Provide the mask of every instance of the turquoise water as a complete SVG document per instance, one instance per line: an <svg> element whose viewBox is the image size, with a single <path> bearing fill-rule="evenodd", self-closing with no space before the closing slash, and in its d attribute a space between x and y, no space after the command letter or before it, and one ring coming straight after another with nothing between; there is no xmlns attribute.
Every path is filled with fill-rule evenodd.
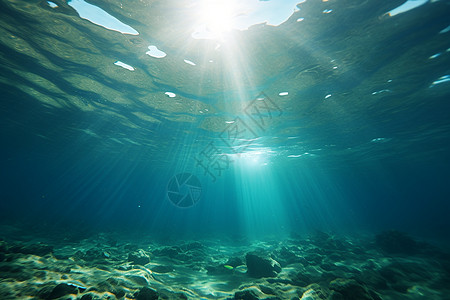
<svg viewBox="0 0 450 300"><path fill-rule="evenodd" d="M75 1L5 1L0 2L0 54L1 224L36 230L36 236L46 232L113 233L172 241L204 238L266 241L306 235L319 231L340 235L375 235L391 228L428 241L449 242L450 156L450 74L449 1L444 1L397 1L306 1L299 4L272 0L247 2L254 6L228 8L223 5L204 11L201 1Z"/></svg>
<svg viewBox="0 0 450 300"><path fill-rule="evenodd" d="M189 16L189 5L175 9L171 4L129 3L124 7L114 3L85 7L93 19L100 12L131 28L123 33L94 24L82 13L83 1L75 1L68 4L40 2L31 4L7 2L2 3L2 77L3 213L20 217L33 218L38 216L112 226L141 226L145 229L169 228L177 233L200 231L213 234L217 231L256 235L266 232L276 234L315 229L340 230L397 228L439 235L447 225L448 197L448 95L449 48L445 1L428 3L396 15L385 14L402 3L306 2L290 8L291 17L279 25L255 25L246 30L233 29L211 39L194 39L191 34L196 21ZM195 200L195 206L179 210L167 195L167 184L178 173L191 173L200 181L201 193ZM149 45L162 52L150 55ZM85 19L79 18L74 6ZM190 13L198 13L198 5Z"/></svg>

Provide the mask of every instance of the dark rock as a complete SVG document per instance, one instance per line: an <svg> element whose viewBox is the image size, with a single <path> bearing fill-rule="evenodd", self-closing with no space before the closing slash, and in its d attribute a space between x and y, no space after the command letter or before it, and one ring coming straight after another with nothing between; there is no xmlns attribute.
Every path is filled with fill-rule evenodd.
<svg viewBox="0 0 450 300"><path fill-rule="evenodd" d="M126 274L125 277L130 280L137 284L142 286L146 286L149 285L148 279L145 276L136 274Z"/></svg>
<svg viewBox="0 0 450 300"><path fill-rule="evenodd" d="M144 250L140 249L139 250L129 253L128 257L128 261L132 262L133 264L140 265L144 265L150 262L150 257Z"/></svg>
<svg viewBox="0 0 450 300"><path fill-rule="evenodd" d="M321 263L323 258L322 257L322 256L316 253L312 253L305 256L306 261L310 264L315 265L317 265Z"/></svg>
<svg viewBox="0 0 450 300"><path fill-rule="evenodd" d="M337 253L333 253L329 255L328 258L331 261L335 262L339 262L339 261L343 260L343 257Z"/></svg>
<svg viewBox="0 0 450 300"><path fill-rule="evenodd" d="M200 242L196 241L194 242L193 242L182 245L182 249L186 251L197 250L203 249L204 247Z"/></svg>
<svg viewBox="0 0 450 300"><path fill-rule="evenodd" d="M320 266L323 270L328 271L336 270L337 269L336 265L328 263L324 263Z"/></svg>
<svg viewBox="0 0 450 300"><path fill-rule="evenodd" d="M72 285L61 283L54 287L53 289L46 299L56 299L69 294L78 294L78 288Z"/></svg>
<svg viewBox="0 0 450 300"><path fill-rule="evenodd" d="M229 275L233 273L233 270L231 270L225 267L225 265L221 264L223 265L207 266L206 265L207 274L210 275Z"/></svg>
<svg viewBox="0 0 450 300"><path fill-rule="evenodd" d="M400 282L398 282L391 285L392 289L396 290L398 292L403 293L407 293L408 289L409 287L410 289L410 285L406 283Z"/></svg>
<svg viewBox="0 0 450 300"><path fill-rule="evenodd" d="M93 295L91 294L86 294L82 296L80 300L91 300L95 299Z"/></svg>
<svg viewBox="0 0 450 300"><path fill-rule="evenodd" d="M118 300L119 299L120 299L125 296L126 292L121 288L115 288L110 291L110 292L114 294Z"/></svg>
<svg viewBox="0 0 450 300"><path fill-rule="evenodd" d="M97 248L92 248L88 250L85 253L82 258L85 260L91 261L100 259L102 260L105 258L103 254L103 251Z"/></svg>
<svg viewBox="0 0 450 300"><path fill-rule="evenodd" d="M292 284L292 281L288 279L280 278L269 278L265 280L268 281L266 282L273 284L278 284L276 283L287 285Z"/></svg>
<svg viewBox="0 0 450 300"><path fill-rule="evenodd" d="M124 246L125 251L126 250L135 251L139 249L139 246L132 244L128 244Z"/></svg>
<svg viewBox="0 0 450 300"><path fill-rule="evenodd" d="M305 274L303 272L299 272L293 276L292 281L293 284L299 286L306 286L318 281L319 278L313 278L311 275Z"/></svg>
<svg viewBox="0 0 450 300"><path fill-rule="evenodd" d="M246 262L248 273L251 277L259 278L264 277L273 277L277 276L277 273L281 272L281 268L280 264L276 261L269 257L263 257L258 255L254 253L247 253L246 258Z"/></svg>
<svg viewBox="0 0 450 300"><path fill-rule="evenodd" d="M43 256L52 252L53 251L53 247L45 244L39 243L35 243L37 244L17 244L10 246L7 250L7 252L12 253L30 254L39 256Z"/></svg>
<svg viewBox="0 0 450 300"><path fill-rule="evenodd" d="M328 297L329 291L324 288L322 288L319 284L313 283L315 284L308 285L302 295L301 299L310 300L318 300L329 299Z"/></svg>
<svg viewBox="0 0 450 300"><path fill-rule="evenodd" d="M369 291L370 295L371 295L373 300L383 300L380 295L375 292L376 291L370 290Z"/></svg>
<svg viewBox="0 0 450 300"><path fill-rule="evenodd" d="M274 289L271 288L267 286L263 285L259 285L259 289L265 294L270 295L274 295L276 294L274 290Z"/></svg>
<svg viewBox="0 0 450 300"><path fill-rule="evenodd" d="M329 300L345 300L345 298L341 293L334 291L332 291L328 299Z"/></svg>
<svg viewBox="0 0 450 300"><path fill-rule="evenodd" d="M25 281L30 279L34 276L30 273L24 271L26 270L24 266L17 265L8 263L6 262L2 262L4 263L0 263L0 278L4 278L15 279L21 281Z"/></svg>
<svg viewBox="0 0 450 300"><path fill-rule="evenodd" d="M276 259L280 264L283 267L288 265L292 263L297 263L299 262L299 258L295 253L296 249L292 247L288 248L284 246L282 247L281 247L279 251L276 252Z"/></svg>
<svg viewBox="0 0 450 300"><path fill-rule="evenodd" d="M365 284L374 288L378 290L383 290L388 288L387 282L385 278L378 272L371 270L366 270L361 274L360 278Z"/></svg>
<svg viewBox="0 0 450 300"><path fill-rule="evenodd" d="M161 265L157 265L159 266L154 266L152 269L152 271L159 273L166 273L170 272L174 270L173 267Z"/></svg>
<svg viewBox="0 0 450 300"><path fill-rule="evenodd" d="M331 281L329 286L330 290L333 290L343 295L344 299L349 300L374 300L366 287L360 284L356 281L352 279L337 278L337 279Z"/></svg>
<svg viewBox="0 0 450 300"><path fill-rule="evenodd" d="M313 244L314 244L321 247L326 246L327 244L331 238L331 237L329 234L319 230L317 230L314 235L310 237L311 240Z"/></svg>
<svg viewBox="0 0 450 300"><path fill-rule="evenodd" d="M81 251L79 250L75 252L72 257L78 259L82 259L84 256L85 254Z"/></svg>
<svg viewBox="0 0 450 300"><path fill-rule="evenodd" d="M136 300L158 300L159 296L158 292L155 290L147 287L143 287L142 289L135 293L134 298L135 296Z"/></svg>
<svg viewBox="0 0 450 300"><path fill-rule="evenodd" d="M257 290L255 289L249 288L241 291L237 291L234 296L234 299L239 300L256 300L260 299L258 296Z"/></svg>
<svg viewBox="0 0 450 300"><path fill-rule="evenodd" d="M395 262L389 265L382 268L379 273L387 282L389 284L397 290L400 291L404 291L404 282L415 283L430 281L432 280L434 276L432 272L425 266L421 264L413 262L403 261L401 262Z"/></svg>
<svg viewBox="0 0 450 300"><path fill-rule="evenodd" d="M412 254L416 253L418 249L417 244L412 238L401 232L394 230L389 230L391 231L386 231L379 234L375 238L375 243L380 249L389 254Z"/></svg>
<svg viewBox="0 0 450 300"><path fill-rule="evenodd" d="M183 251L180 247L174 246L172 247L166 247L152 251L154 255L161 256L166 256L172 258L177 258L181 253L182 255Z"/></svg>
<svg viewBox="0 0 450 300"><path fill-rule="evenodd" d="M166 291L162 290L164 291L158 292L159 296L159 299L179 300L185 300L189 299L186 294L185 294L182 292L172 292L165 290Z"/></svg>
<svg viewBox="0 0 450 300"><path fill-rule="evenodd" d="M46 284L46 285L43 286L37 294L40 300L41 299L50 299L49 297L54 287L51 285Z"/></svg>
<svg viewBox="0 0 450 300"><path fill-rule="evenodd" d="M232 257L234 258L229 258L227 262L226 261L225 265L228 265L233 267L236 267L244 264L243 260L241 258L237 257Z"/></svg>
<svg viewBox="0 0 450 300"><path fill-rule="evenodd" d="M7 253L7 249L8 247L6 242L2 241L0 241L0 253Z"/></svg>

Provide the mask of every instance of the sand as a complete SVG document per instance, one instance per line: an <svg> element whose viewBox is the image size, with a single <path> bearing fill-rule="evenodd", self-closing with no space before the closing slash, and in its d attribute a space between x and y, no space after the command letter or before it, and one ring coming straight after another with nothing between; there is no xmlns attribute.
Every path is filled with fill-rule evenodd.
<svg viewBox="0 0 450 300"><path fill-rule="evenodd" d="M96 233L78 237L58 235L39 239L36 234L20 234L12 228L0 229L0 299L177 299L377 299L450 299L450 253L434 245L416 240L398 231L388 231L375 236L335 236L322 232L317 232L307 236L294 236L283 240L269 239L256 241L220 239L169 241L154 240L149 236L138 239L112 233Z"/></svg>

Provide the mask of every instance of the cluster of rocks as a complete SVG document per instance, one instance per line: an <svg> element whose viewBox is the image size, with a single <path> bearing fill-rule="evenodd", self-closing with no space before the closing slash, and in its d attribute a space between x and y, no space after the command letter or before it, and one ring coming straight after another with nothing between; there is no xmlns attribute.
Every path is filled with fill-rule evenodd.
<svg viewBox="0 0 450 300"><path fill-rule="evenodd" d="M60 248L40 243L0 242L0 299L13 299L19 296L33 296L42 299L75 299L83 300L106 299L194 299L198 298L231 299L257 299L348 300L359 299L364 300L395 299L415 299L421 296L436 299L450 292L448 285L450 281L450 255L427 244L417 242L403 233L389 231L378 234L374 239L364 242L334 237L322 232L305 239L289 239L285 241L263 242L235 248L229 247L218 251L214 245L208 246L197 241L173 245L158 245L146 246L134 244L98 244L94 247L89 240L83 246ZM203 291L201 282L216 282L227 282L228 291ZM8 285L16 282L28 282L32 287L25 288L26 292L15 293Z"/></svg>

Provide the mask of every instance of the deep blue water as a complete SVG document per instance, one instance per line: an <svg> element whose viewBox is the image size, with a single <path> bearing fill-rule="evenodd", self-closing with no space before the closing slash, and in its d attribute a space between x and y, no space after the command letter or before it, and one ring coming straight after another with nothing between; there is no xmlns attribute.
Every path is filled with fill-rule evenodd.
<svg viewBox="0 0 450 300"><path fill-rule="evenodd" d="M177 40L161 41L155 24L145 32L142 18L134 24L143 37L125 37L77 18L68 7L54 12L43 3L29 4L40 8L41 19L24 4L2 1L1 79L0 128L0 216L3 224L25 224L31 228L106 231L147 232L160 237L210 236L253 237L299 234L320 230L331 232L377 232L387 229L396 229L426 238L448 240L450 228L450 82L434 83L450 73L450 40L447 32L449 1L437 1L393 17L382 15L402 3L368 3L355 7L344 1L333 6L336 19L326 19L318 3L307 5L281 26L253 28L237 35L246 59L222 59L219 66L194 73L171 60L202 56L210 45L196 44L195 48L181 51ZM283 111L278 120L266 131L256 128L258 139L232 163L214 181L194 160L213 141L227 154L233 153L219 139L225 127L237 116L246 117L242 109L260 92L267 94ZM187 172L200 179L202 193L195 205L188 208L177 207L168 198L168 183L174 175ZM168 57L158 61L143 54L149 40L166 46ZM113 65L114 60L126 60L137 69L132 73ZM171 99L164 95L167 90L176 93L180 106L163 104ZM73 52L50 47L51 41L64 45ZM49 32L53 19L63 28ZM302 22L295 22L302 12L311 13ZM294 28L304 21L306 30ZM138 112L157 121L141 118ZM202 105L210 108L199 113ZM288 97L278 96L288 90Z"/></svg>

